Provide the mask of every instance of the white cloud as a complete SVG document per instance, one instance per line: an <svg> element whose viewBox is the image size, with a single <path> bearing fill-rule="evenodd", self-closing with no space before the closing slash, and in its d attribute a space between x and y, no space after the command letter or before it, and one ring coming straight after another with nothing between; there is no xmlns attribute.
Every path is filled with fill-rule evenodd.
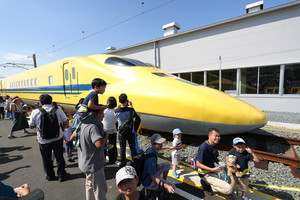
<svg viewBox="0 0 300 200"><path fill-rule="evenodd" d="M32 60L32 58L30 57L27 56L29 55L24 55L12 53L6 53L5 55L4 53L3 59L11 61L15 61L26 60Z"/></svg>

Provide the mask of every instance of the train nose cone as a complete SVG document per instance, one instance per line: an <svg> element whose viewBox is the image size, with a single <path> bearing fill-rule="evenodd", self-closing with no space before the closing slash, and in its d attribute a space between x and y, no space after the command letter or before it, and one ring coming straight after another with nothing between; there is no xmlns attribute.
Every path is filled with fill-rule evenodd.
<svg viewBox="0 0 300 200"><path fill-rule="evenodd" d="M203 117L205 121L213 123L218 127L223 130L227 133L236 133L243 132L255 129L261 127L267 123L267 119L264 113L253 106L241 100L219 91L212 91L210 95L207 96L204 102Z"/></svg>

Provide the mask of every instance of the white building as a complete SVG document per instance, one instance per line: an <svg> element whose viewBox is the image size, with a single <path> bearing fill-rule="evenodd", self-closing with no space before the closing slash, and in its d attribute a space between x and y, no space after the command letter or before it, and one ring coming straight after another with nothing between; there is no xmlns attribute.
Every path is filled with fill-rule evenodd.
<svg viewBox="0 0 300 200"><path fill-rule="evenodd" d="M147 63L151 63L161 69L187 80L224 91L253 105L262 110L267 111L292 112L300 113L300 1L295 1L266 9L262 9L262 1L246 6L247 14L208 25L181 32L174 30L181 27L176 22L167 24L175 27L168 27L164 26L165 29L172 30L174 34L167 34L164 37L107 52L113 54L120 55L140 60Z"/></svg>

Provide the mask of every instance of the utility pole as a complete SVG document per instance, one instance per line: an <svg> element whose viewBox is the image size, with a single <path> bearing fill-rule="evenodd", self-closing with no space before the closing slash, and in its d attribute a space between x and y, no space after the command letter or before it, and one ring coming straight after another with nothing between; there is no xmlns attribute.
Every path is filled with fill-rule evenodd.
<svg viewBox="0 0 300 200"><path fill-rule="evenodd" d="M33 54L33 58L34 68L37 68L36 58L36 54Z"/></svg>

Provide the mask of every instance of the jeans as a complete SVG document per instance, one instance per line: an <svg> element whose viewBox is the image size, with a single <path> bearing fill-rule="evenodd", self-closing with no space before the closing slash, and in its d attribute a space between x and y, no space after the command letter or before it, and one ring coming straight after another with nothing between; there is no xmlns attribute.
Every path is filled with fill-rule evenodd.
<svg viewBox="0 0 300 200"><path fill-rule="evenodd" d="M39 144L40 150L42 157L44 171L46 174L46 179L55 177L55 173L53 169L53 166L51 158L52 150L54 151L55 159L56 157L57 167L57 174L60 178L66 175L65 166L65 161L63 155L63 139L59 139L61 140L56 141L46 144Z"/></svg>
<svg viewBox="0 0 300 200"><path fill-rule="evenodd" d="M68 144L64 143L65 149L65 153L70 154L72 152L73 148L73 141L69 141Z"/></svg>

